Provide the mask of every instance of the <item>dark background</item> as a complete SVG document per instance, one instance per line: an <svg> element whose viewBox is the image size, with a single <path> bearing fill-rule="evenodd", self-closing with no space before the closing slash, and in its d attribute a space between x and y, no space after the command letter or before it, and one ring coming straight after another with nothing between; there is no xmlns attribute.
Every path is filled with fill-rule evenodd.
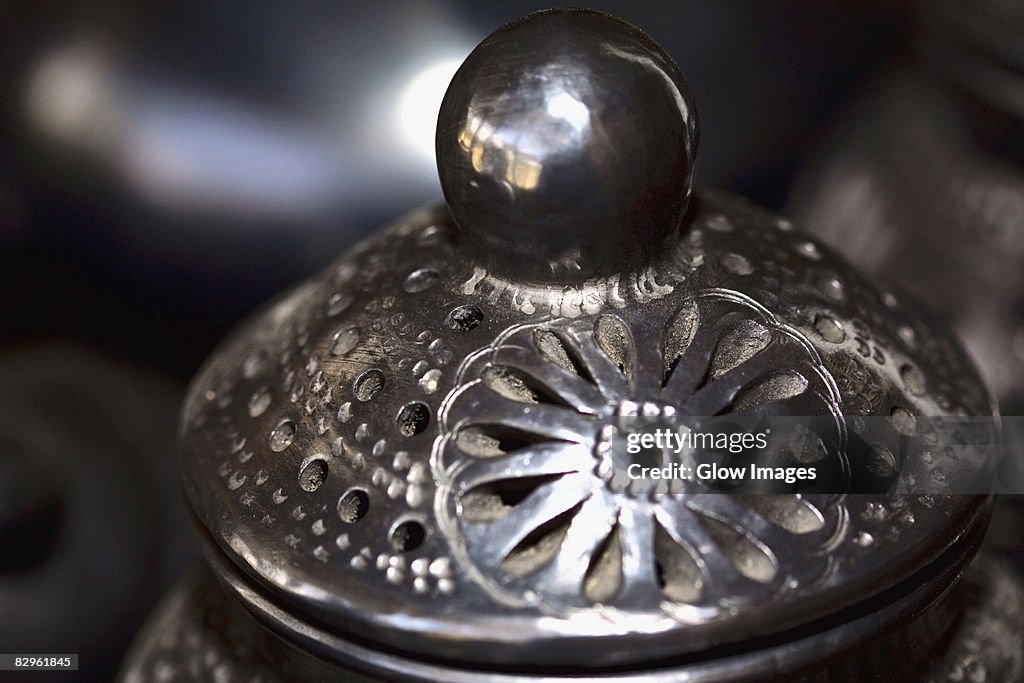
<svg viewBox="0 0 1024 683"><path fill-rule="evenodd" d="M423 202L441 198L431 153L433 116L449 74L478 41L506 21L543 6L537 3L423 2L145 2L0 2L0 529L0 650L81 654L81 680L109 681L144 616L193 556L187 548L188 524L177 502L173 428L184 385L225 332L272 294L316 271L362 235ZM674 2L591 3L640 26L676 58L694 90L702 129L697 181L724 187L774 208L781 208L796 169L871 79L906 56L912 13L907 3L881 0L693 0Z"/></svg>
<svg viewBox="0 0 1024 683"><path fill-rule="evenodd" d="M402 99L408 84L437 64L432 89L443 93L445 63L453 65L490 31L509 19L545 5L536 3L420 2L139 2L32 2L15 0L0 7L0 216L1 342L23 344L54 337L73 340L186 380L228 328L267 297L319 268L361 235L417 204L440 198L429 142L432 111ZM781 206L794 170L865 82L903 53L910 13L905 3L879 0L825 1L690 0L683 2L591 3L642 27L675 57L695 90L702 134L697 180L731 189L772 207ZM400 118L419 116L420 150L411 145Z"/></svg>

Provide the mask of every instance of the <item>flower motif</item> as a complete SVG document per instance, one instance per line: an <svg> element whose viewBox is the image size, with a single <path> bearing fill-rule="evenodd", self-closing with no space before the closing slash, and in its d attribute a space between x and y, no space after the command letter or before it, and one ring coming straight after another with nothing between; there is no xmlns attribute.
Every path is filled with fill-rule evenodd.
<svg viewBox="0 0 1024 683"><path fill-rule="evenodd" d="M514 605L535 605L555 615L601 603L609 613L663 613L684 621L706 620L742 604L768 604L780 594L821 577L828 566L826 547L843 528L841 496L820 494L709 494L707 485L653 486L646 480L624 480L622 473L633 462L662 467L679 459L670 447L628 453L623 435L632 424L674 419L697 429L705 415L738 419L772 416L818 417L814 429L773 436L769 449L781 464L815 464L835 476L846 476L845 428L834 383L809 341L744 295L724 290L711 290L688 299L660 324L647 315L631 323L628 311L512 327L466 360L440 412L441 434L434 447L433 466L439 486L435 505L441 527L462 567L496 599Z"/></svg>

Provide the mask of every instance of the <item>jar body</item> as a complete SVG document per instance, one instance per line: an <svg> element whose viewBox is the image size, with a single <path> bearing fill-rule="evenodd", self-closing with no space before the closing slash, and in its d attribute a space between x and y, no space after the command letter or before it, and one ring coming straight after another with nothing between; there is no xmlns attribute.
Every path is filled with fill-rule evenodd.
<svg viewBox="0 0 1024 683"><path fill-rule="evenodd" d="M777 678L788 681L867 681L888 680L939 683L967 680L1024 681L1024 586L1014 572L985 552L971 562L960 581L930 605L914 628L885 632L852 651L841 652L848 637L826 627L802 640L750 654L724 658L713 664L642 670L635 673L591 673L594 681L762 681ZM562 679L538 674L499 674L447 668L440 664L401 662L385 653L363 662L362 671L321 660L270 633L205 571L188 576L169 594L140 635L121 672L121 683L146 683L168 679L198 683L213 680L242 680L265 683L341 680L358 682L395 680L418 681L472 681L486 675L489 680L523 683ZM780 669L791 651L802 648L815 649L821 654L822 664L794 672ZM922 637L937 643L920 661L908 662L908 644L918 643ZM865 624L878 619L877 615L867 615ZM877 668L880 661L886 663L883 673Z"/></svg>

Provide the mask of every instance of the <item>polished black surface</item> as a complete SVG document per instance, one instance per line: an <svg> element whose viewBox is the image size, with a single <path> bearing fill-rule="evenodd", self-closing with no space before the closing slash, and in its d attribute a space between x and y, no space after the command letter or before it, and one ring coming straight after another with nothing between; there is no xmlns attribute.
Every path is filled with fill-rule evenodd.
<svg viewBox="0 0 1024 683"><path fill-rule="evenodd" d="M459 228L489 271L509 279L532 282L569 281L607 275L642 264L680 224L691 190L698 136L696 113L689 89L674 61L639 29L609 16L589 10L555 10L536 13L502 28L478 46L457 72L442 103L437 130L438 165L443 191Z"/></svg>

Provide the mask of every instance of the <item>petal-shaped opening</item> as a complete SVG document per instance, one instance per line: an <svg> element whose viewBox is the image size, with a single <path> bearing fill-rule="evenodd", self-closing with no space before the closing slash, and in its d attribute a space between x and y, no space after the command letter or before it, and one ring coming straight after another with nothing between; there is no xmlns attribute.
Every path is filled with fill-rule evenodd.
<svg viewBox="0 0 1024 683"><path fill-rule="evenodd" d="M600 348L619 369L628 382L632 385L634 380L634 341L629 330L621 319L614 315L606 314L598 317L594 329L595 338Z"/></svg>
<svg viewBox="0 0 1024 683"><path fill-rule="evenodd" d="M734 400L734 410L741 410L748 409L793 397L803 393L809 385L808 380L801 374L793 370L786 370L755 381L742 389Z"/></svg>
<svg viewBox="0 0 1024 683"><path fill-rule="evenodd" d="M674 540L661 525L657 524L655 528L655 554L658 578L662 593L669 601L685 603L697 603L703 591L705 579L697 562L689 551Z"/></svg>
<svg viewBox="0 0 1024 683"><path fill-rule="evenodd" d="M688 301L673 317L666 330L663 354L664 366L664 374L663 383L667 380L678 361L685 353L692 342L700 321L699 312L695 301Z"/></svg>
<svg viewBox="0 0 1024 683"><path fill-rule="evenodd" d="M592 556L583 583L584 597L593 602L610 602L620 590L623 582L622 563L622 548L619 540L620 526L616 523L612 530L605 538Z"/></svg>
<svg viewBox="0 0 1024 683"><path fill-rule="evenodd" d="M819 428L816 424L807 425L795 422L790 424L781 423L774 426L769 438L767 453L768 459L767 464L774 466L809 466L822 461L830 455L830 451L823 441L821 435L817 434L812 428Z"/></svg>
<svg viewBox="0 0 1024 683"><path fill-rule="evenodd" d="M776 576L778 572L777 562L770 552L744 534L716 519L705 515L697 515L698 520L721 551L729 560L739 573L747 578L760 583L770 583Z"/></svg>
<svg viewBox="0 0 1024 683"><path fill-rule="evenodd" d="M746 319L741 321L719 337L712 360L709 374L711 379L715 378L742 364L767 347L771 341L772 336L770 331L763 325L755 320Z"/></svg>
<svg viewBox="0 0 1024 683"><path fill-rule="evenodd" d="M542 401L542 394L529 380L528 376L508 366L490 365L481 374L482 381L492 390L504 397L517 402L534 404Z"/></svg>
<svg viewBox="0 0 1024 683"><path fill-rule="evenodd" d="M532 442L543 440L583 443L592 443L595 431L593 416L562 403L551 402L547 400L532 402L518 400L509 396L508 392L520 391L523 386L514 377L506 382L507 376L498 379L492 376L491 380L498 383L500 390L495 390L484 380L475 380L460 390L449 404L444 420L450 429L458 430L471 425L481 427L483 432L492 437L502 435L506 429L514 433L528 434L526 440ZM534 396L532 389L526 388L526 396Z"/></svg>
<svg viewBox="0 0 1024 683"><path fill-rule="evenodd" d="M523 538L516 546L501 562L500 569L511 576L521 577L535 572L553 560L564 540L573 517L580 511L581 502L540 525Z"/></svg>
<svg viewBox="0 0 1024 683"><path fill-rule="evenodd" d="M542 443L546 443L552 441L548 436L531 432L500 424L473 424L459 429L455 438L455 445L464 453L471 456L485 458L501 456Z"/></svg>
<svg viewBox="0 0 1024 683"><path fill-rule="evenodd" d="M493 388L525 403L538 402L554 403L572 408L581 413L593 414L599 411L606 402L594 381L569 345L563 345L563 340L548 331L551 338L544 343L558 350L549 352L555 357L550 359L533 344L527 346L509 345L497 349L490 364L504 371L497 376L488 375L489 380L500 382ZM562 366L569 363L569 370Z"/></svg>
<svg viewBox="0 0 1024 683"><path fill-rule="evenodd" d="M535 345L542 356L562 369L578 376L585 377L585 372L579 361L570 350L570 346L558 335L551 330L542 328L534 331L533 340Z"/></svg>
<svg viewBox="0 0 1024 683"><path fill-rule="evenodd" d="M551 386L523 370L510 365L490 364L481 375L484 384L504 398L524 404L543 404L560 406L585 414L592 409L588 406L576 405L574 401L560 394L556 385ZM573 396L572 392L567 392L569 396Z"/></svg>
<svg viewBox="0 0 1024 683"><path fill-rule="evenodd" d="M563 474L552 474L533 477L524 477L505 479L489 482L474 488L463 495L461 499L461 512L464 519L471 522L489 522L504 518L518 505L537 489L543 485L560 478Z"/></svg>
<svg viewBox="0 0 1024 683"><path fill-rule="evenodd" d="M749 494L735 496L739 501L773 523L791 533L801 535L815 532L824 527L825 521L821 512L807 501L795 495L775 494Z"/></svg>

